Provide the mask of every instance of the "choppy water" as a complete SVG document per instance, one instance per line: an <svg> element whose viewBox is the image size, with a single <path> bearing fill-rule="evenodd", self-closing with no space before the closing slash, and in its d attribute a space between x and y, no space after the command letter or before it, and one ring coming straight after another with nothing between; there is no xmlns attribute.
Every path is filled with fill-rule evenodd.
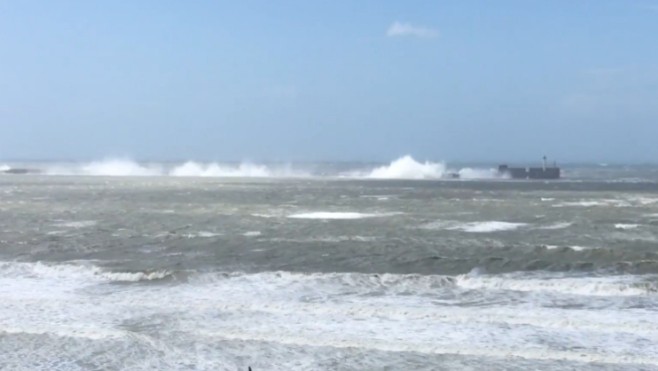
<svg viewBox="0 0 658 371"><path fill-rule="evenodd" d="M615 181L581 177L578 181L530 182L498 180L444 181L365 180L312 177L294 179L258 178L15 176L0 176L0 369L56 370L129 369L285 370L538 369L658 369L658 182L629 180L621 171Z"/></svg>

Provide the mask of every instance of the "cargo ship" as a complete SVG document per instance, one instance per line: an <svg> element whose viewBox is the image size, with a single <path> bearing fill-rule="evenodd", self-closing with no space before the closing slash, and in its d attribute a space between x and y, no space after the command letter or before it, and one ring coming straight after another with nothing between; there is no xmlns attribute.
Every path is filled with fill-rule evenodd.
<svg viewBox="0 0 658 371"><path fill-rule="evenodd" d="M561 170L554 161L552 166L547 165L547 159L545 155L543 158L543 165L540 167L510 167L505 164L499 165L498 171L501 176L508 177L512 179L559 179L561 176Z"/></svg>

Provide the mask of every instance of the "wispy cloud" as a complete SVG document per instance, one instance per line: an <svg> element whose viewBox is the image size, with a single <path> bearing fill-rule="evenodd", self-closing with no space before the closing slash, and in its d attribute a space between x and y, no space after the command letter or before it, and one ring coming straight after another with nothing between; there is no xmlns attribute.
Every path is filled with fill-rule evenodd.
<svg viewBox="0 0 658 371"><path fill-rule="evenodd" d="M387 36L392 37L398 37L409 36L423 38L435 38L439 36L439 32L435 29L422 26L418 26L408 23L404 23L396 21L387 29Z"/></svg>

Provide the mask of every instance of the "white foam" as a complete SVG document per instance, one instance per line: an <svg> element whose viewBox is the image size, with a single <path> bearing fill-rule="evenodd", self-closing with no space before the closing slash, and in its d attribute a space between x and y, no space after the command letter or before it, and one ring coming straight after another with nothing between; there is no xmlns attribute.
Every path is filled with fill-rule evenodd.
<svg viewBox="0 0 658 371"><path fill-rule="evenodd" d="M261 232L259 231L248 231L244 233L243 232L243 236L248 237L256 237L261 235Z"/></svg>
<svg viewBox="0 0 658 371"><path fill-rule="evenodd" d="M5 172L11 169L11 167L5 164L0 164L0 172Z"/></svg>
<svg viewBox="0 0 658 371"><path fill-rule="evenodd" d="M197 233L198 238L199 237L206 238L214 237L223 235L221 234L223 233L218 233L206 231L201 231Z"/></svg>
<svg viewBox="0 0 658 371"><path fill-rule="evenodd" d="M365 175L366 178L379 179L438 179L444 176L446 169L445 165L442 163L427 162L422 163L417 161L409 155L406 155L392 162L388 165L375 168Z"/></svg>
<svg viewBox="0 0 658 371"><path fill-rule="evenodd" d="M164 176L187 177L305 177L310 176L308 173L294 169L289 165L269 166L247 162L237 164L201 163L191 161L175 166L168 171L162 164L143 164L130 159L122 158L109 158L104 160L81 164L59 164L50 166L43 172L48 175L108 176Z"/></svg>
<svg viewBox="0 0 658 371"><path fill-rule="evenodd" d="M201 231L197 232L194 232L183 235L187 238L209 238L221 236L224 234L220 233L219 233L207 231ZM163 237L169 235L169 232L164 232L159 234L155 237Z"/></svg>
<svg viewBox="0 0 658 371"><path fill-rule="evenodd" d="M47 175L102 176L121 176L125 177L140 176L206 177L229 178L243 177L248 178L326 178L343 177L361 179L408 179L412 180L452 178L456 174L462 179L489 179L501 177L497 170L493 169L464 168L460 170L448 170L444 162L418 161L409 155L405 155L391 162L387 165L366 169L356 169L340 173L333 170L314 173L309 171L294 167L290 164L260 164L247 161L240 163L203 162L191 161L177 164L149 163L138 162L128 158L108 158L87 163L63 163L52 165L48 165L41 169ZM380 201L388 200L382 197Z"/></svg>
<svg viewBox="0 0 658 371"><path fill-rule="evenodd" d="M629 196L625 198L627 199L627 200L636 204L640 206L652 205L653 204L658 203L658 198L653 197L639 196Z"/></svg>
<svg viewBox="0 0 658 371"><path fill-rule="evenodd" d="M278 218L284 216L286 216L285 215L277 213L272 213L268 214L264 213L255 213L250 215L261 218Z"/></svg>
<svg viewBox="0 0 658 371"><path fill-rule="evenodd" d="M452 178L452 174L457 174L460 179L488 179L499 178L500 174L494 169L464 168L458 171L448 170L445 163L441 162L429 162L431 161L419 162L410 155L406 155L399 158L386 165L375 168L367 171L354 171L346 173L345 176L349 177L373 179L409 179L414 180Z"/></svg>
<svg viewBox="0 0 658 371"><path fill-rule="evenodd" d="M451 230L460 230L465 232L474 233L485 233L503 231L509 231L514 230L527 225L527 223L517 223L498 221L484 221L480 222L473 222L461 224L456 225L445 228Z"/></svg>
<svg viewBox="0 0 658 371"><path fill-rule="evenodd" d="M392 197L396 197L392 195L363 195L359 198L374 199L378 201L387 201L391 199Z"/></svg>
<svg viewBox="0 0 658 371"><path fill-rule="evenodd" d="M631 230L636 229L640 226L637 224L632 224L618 223L614 225L615 229L622 230Z"/></svg>
<svg viewBox="0 0 658 371"><path fill-rule="evenodd" d="M616 199L602 199L598 200L584 200L564 202L554 204L553 207L595 207L599 206L616 207L628 207L633 206L628 201Z"/></svg>
<svg viewBox="0 0 658 371"><path fill-rule="evenodd" d="M187 280L159 285L111 285L112 281L94 272L106 272L98 267L67 264L49 265L34 263L0 263L0 332L7 334L45 334L59 336L56 357L67 359L74 356L79 349L70 347L69 338L112 339L113 343L85 343L97 353L109 352L108 356L122 359L134 349L135 339L147 342L149 351L136 355L147 364L174 351L179 362L173 365L197 365L199 354L210 359L225 358L224 348L237 344L248 353L231 354L238 359L262 359L272 369L284 369L277 357L293 358L301 354L319 354L323 347L353 349L360 354L364 351L403 352L484 356L503 360L516 358L620 364L658 364L658 329L654 310L631 307L633 297L639 297L650 305L655 302L655 278L634 276L581 277L549 272L490 275L436 276L388 274L263 272L259 273L192 273ZM44 347L34 347L23 365L27 368ZM552 305L565 300L576 304L574 308ZM0 354L0 365L12 353ZM287 345L282 350L270 344ZM218 340L228 341L217 347ZM22 341L17 336L10 341Z"/></svg>
<svg viewBox="0 0 658 371"><path fill-rule="evenodd" d="M545 248L550 250L562 248L567 248L576 251L581 251L595 249L597 249L593 247L589 247L576 245L569 246L549 245L544 245Z"/></svg>
<svg viewBox="0 0 658 371"><path fill-rule="evenodd" d="M51 175L72 175L95 176L158 176L163 174L162 166L156 165L143 165L129 159L110 158L104 160L91 162L86 164L64 165L54 165L46 169L45 173Z"/></svg>
<svg viewBox="0 0 658 371"><path fill-rule="evenodd" d="M189 161L182 165L176 167L170 171L169 175L180 177L277 177L306 177L310 176L308 173L292 169L291 165L280 166L272 168L265 165L256 164L248 162L244 162L236 165L221 164L215 163L205 164Z"/></svg>
<svg viewBox="0 0 658 371"><path fill-rule="evenodd" d="M545 276L533 277L532 275L515 273L502 275L462 275L457 278L457 286L472 289L488 289L522 291L545 292L549 291L564 294L595 296L638 296L651 294L645 285L638 285L637 278L633 276L580 277L558 276L549 278ZM653 290L658 288L654 285Z"/></svg>
<svg viewBox="0 0 658 371"><path fill-rule="evenodd" d="M552 230L565 229L573 225L573 223L569 222L556 222L556 223L548 225L538 227L539 229L548 230Z"/></svg>
<svg viewBox="0 0 658 371"><path fill-rule="evenodd" d="M77 229L81 228L85 228L94 226L98 223L97 222L92 220L89 220L85 221L74 221L57 223L53 224L58 227L71 228Z"/></svg>
<svg viewBox="0 0 658 371"><path fill-rule="evenodd" d="M289 215L288 218L299 219L316 219L335 220L339 220L343 219L347 220L379 217L383 217L395 215L398 213L371 213L349 212L310 212L308 213L302 213Z"/></svg>
<svg viewBox="0 0 658 371"><path fill-rule="evenodd" d="M90 282L131 282L157 280L166 277L171 274L167 271L139 272L115 272L107 271L95 266L68 264L46 264L42 263L2 262L0 265L0 278L11 278L24 277L50 279L61 281L73 282L77 282L81 284L86 284Z"/></svg>

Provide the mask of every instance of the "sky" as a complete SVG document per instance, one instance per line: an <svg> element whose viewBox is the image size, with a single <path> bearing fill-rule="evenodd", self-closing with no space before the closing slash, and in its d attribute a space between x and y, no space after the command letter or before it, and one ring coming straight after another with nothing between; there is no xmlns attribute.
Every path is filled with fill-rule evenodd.
<svg viewBox="0 0 658 371"><path fill-rule="evenodd" d="M374 1L290 1L154 1L68 1L0 0L0 159L94 159L118 156L149 160L387 161L409 154L420 160L469 161L534 161L544 155L563 161L658 162L658 0Z"/></svg>

